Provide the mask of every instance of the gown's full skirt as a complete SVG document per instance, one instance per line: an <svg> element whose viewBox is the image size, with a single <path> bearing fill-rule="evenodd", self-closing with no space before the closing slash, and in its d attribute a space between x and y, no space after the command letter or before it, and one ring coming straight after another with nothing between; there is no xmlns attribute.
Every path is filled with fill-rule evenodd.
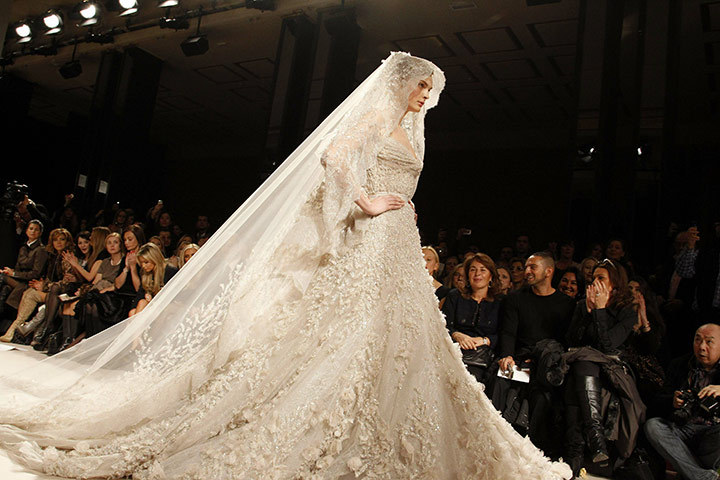
<svg viewBox="0 0 720 480"><path fill-rule="evenodd" d="M102 477L228 479L375 479L556 479L571 475L563 463L553 463L502 419L473 377L463 367L458 346L450 340L420 250L420 241L411 206L369 218L359 218L345 251L304 263L313 253L301 250L306 240L299 228L291 245L281 246L272 254L266 274L271 277L306 278L306 286L284 281L282 289L267 291L261 281L238 290L234 285L227 286L217 307L228 310L216 344L202 350L188 363L213 366L213 357L221 345L234 345L229 354L196 386L193 375L176 371L132 392L109 390L107 412L98 401L91 416L57 414L90 393L81 385L35 415L36 420L0 428L0 438L15 457L34 468L64 477ZM126 425L118 419L132 417L144 392L149 417ZM312 218L321 206L319 190L302 209L306 218ZM251 307L256 311L253 322L241 321ZM404 156L395 145L395 156Z"/></svg>

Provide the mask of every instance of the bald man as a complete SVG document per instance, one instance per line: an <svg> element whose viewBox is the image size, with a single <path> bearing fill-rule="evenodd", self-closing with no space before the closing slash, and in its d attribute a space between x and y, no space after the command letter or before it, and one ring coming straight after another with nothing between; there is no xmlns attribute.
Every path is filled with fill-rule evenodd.
<svg viewBox="0 0 720 480"><path fill-rule="evenodd" d="M674 411L669 419L656 417L647 421L644 428L647 438L653 446L685 479L708 480L717 480L720 476L717 471L720 466L720 409L716 406L708 411L706 407L720 400L720 326L716 324L705 324L698 328L695 334L693 346L693 354L685 364L684 381L677 386L671 401Z"/></svg>

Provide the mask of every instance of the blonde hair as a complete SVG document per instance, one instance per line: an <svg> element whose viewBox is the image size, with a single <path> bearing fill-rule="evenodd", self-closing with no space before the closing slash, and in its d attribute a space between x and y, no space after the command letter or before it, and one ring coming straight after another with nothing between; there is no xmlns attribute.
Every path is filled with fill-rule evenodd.
<svg viewBox="0 0 720 480"><path fill-rule="evenodd" d="M159 247L152 243L146 243L140 247L137 253L137 258L138 262L143 261L154 263L155 267L152 272L147 272L143 269L141 273L141 283L145 292L155 296L164 285L164 280L166 265L166 261Z"/></svg>
<svg viewBox="0 0 720 480"><path fill-rule="evenodd" d="M421 250L424 252L429 251L432 255L437 264L438 270L434 271L436 272L431 272L431 275L434 277L437 273L439 269L440 265L440 261L438 252L431 246L423 246Z"/></svg>
<svg viewBox="0 0 720 480"><path fill-rule="evenodd" d="M197 244L193 243L189 243L184 246L181 250L178 256L178 267L181 267L186 263L184 259L185 253L186 251L190 249L195 249L197 252L200 248Z"/></svg>
<svg viewBox="0 0 720 480"><path fill-rule="evenodd" d="M101 226L93 228L89 240L91 247L91 252L88 258L87 266L92 266L98 258L98 257L105 248L105 242L106 238L111 232L109 228Z"/></svg>

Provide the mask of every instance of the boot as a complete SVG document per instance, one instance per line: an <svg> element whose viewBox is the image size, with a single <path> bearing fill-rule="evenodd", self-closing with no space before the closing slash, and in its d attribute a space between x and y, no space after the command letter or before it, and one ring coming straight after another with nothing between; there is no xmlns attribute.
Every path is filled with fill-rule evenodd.
<svg viewBox="0 0 720 480"><path fill-rule="evenodd" d="M41 305L36 315L29 321L25 322L17 328L18 333L24 337L31 333L44 321L45 317L45 305Z"/></svg>
<svg viewBox="0 0 720 480"><path fill-rule="evenodd" d="M600 463L608 461L609 457L603 431L602 423L601 383L599 377L585 376L577 387L579 387L578 396L580 404L580 411L582 416L587 443L593 463Z"/></svg>
<svg viewBox="0 0 720 480"><path fill-rule="evenodd" d="M3 342L7 343L12 342L16 328L21 324L21 320L16 318L6 332L1 338L0 336L0 341Z"/></svg>
<svg viewBox="0 0 720 480"><path fill-rule="evenodd" d="M579 407L574 405L567 405L565 413L565 427L566 425L565 436L566 443L565 450L565 461L571 468L573 473L573 477L578 477L584 461L584 442L583 438Z"/></svg>
<svg viewBox="0 0 720 480"><path fill-rule="evenodd" d="M53 319L46 316L45 321L41 323L36 327L34 336L31 344L35 350L39 351L43 350L43 348L52 330Z"/></svg>

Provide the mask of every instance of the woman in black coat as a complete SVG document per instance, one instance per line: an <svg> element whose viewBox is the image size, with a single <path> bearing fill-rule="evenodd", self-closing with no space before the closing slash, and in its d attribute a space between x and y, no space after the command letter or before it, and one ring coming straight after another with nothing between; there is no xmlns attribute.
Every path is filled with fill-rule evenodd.
<svg viewBox="0 0 720 480"><path fill-rule="evenodd" d="M447 327L452 339L459 344L463 352L463 360L469 372L475 376L479 381L485 383L488 379L488 366L493 362L493 353L497 344L499 325L499 300L500 282L496 267L492 259L484 254L478 253L466 259L463 265L465 273L465 287L463 291L454 288L447 296L441 311L445 314Z"/></svg>

